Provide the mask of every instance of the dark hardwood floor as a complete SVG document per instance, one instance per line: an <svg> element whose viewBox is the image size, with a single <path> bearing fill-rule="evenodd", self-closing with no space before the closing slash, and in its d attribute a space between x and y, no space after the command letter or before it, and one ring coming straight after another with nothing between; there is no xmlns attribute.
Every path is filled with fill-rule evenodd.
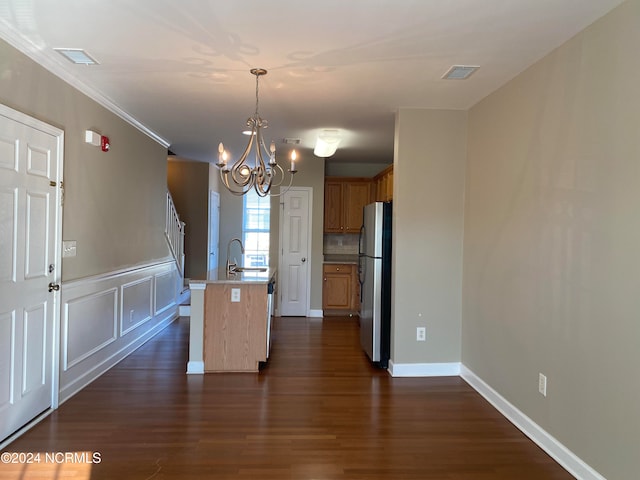
<svg viewBox="0 0 640 480"><path fill-rule="evenodd" d="M230 374L186 375L188 319L182 318L71 399L42 422L3 450L7 452L99 452L100 463L89 465L90 474L78 464L31 468L0 464L0 478L61 478L122 479L360 480L563 479L573 478L502 416L460 378L391 378L387 372L373 368L359 347L357 320L350 318L275 318L270 362L257 374Z"/></svg>

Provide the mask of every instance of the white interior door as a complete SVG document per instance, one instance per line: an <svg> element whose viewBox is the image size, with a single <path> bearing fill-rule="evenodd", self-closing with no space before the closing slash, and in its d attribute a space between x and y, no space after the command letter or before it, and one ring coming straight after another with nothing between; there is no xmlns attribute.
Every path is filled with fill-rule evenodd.
<svg viewBox="0 0 640 480"><path fill-rule="evenodd" d="M50 283L59 290L59 238L61 171L63 132L0 105L0 442L44 411L55 405L54 368L58 363L53 360L58 353L53 325L57 325L59 294L57 290L48 291Z"/></svg>
<svg viewBox="0 0 640 480"><path fill-rule="evenodd" d="M207 270L210 271L217 269L219 265L219 226L220 206L219 193L211 190L209 192L209 221L208 248L208 265Z"/></svg>
<svg viewBox="0 0 640 480"><path fill-rule="evenodd" d="M310 281L310 266L309 255L311 250L310 241L310 235L311 215L310 210L312 189L308 188L292 188L283 195L280 225L280 240L281 253L279 273L278 277L280 296L280 316L306 316L309 309Z"/></svg>

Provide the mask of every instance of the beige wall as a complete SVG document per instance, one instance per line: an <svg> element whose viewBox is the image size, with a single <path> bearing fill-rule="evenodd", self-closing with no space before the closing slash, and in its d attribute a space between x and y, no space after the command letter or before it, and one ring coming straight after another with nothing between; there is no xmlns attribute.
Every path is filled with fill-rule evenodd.
<svg viewBox="0 0 640 480"><path fill-rule="evenodd" d="M324 199L324 159L314 157L311 151L299 152L298 172L295 176L293 185L297 187L309 187L313 188L312 225L311 280L311 288L310 309L322 310L323 217ZM220 223L220 261L223 266L226 260L226 250L229 240L235 237L242 238L242 228L243 202L242 197L237 197L227 192L225 187L221 186L220 191L221 204ZM279 227L280 197L271 197L271 246L270 250L271 264L277 267L279 259ZM285 184L289 183L287 177ZM237 246L233 246L234 252Z"/></svg>
<svg viewBox="0 0 640 480"><path fill-rule="evenodd" d="M322 310L322 284L323 240L324 183L325 160L321 158L315 157L311 150L302 152L301 159L298 165L299 170L294 179L294 187L311 187L313 197L311 235L312 251L310 255L311 263L311 281L310 310ZM278 234L280 226L279 221L280 208L279 203L279 197L275 197L271 204L272 211L271 224L274 234L271 254L273 258L279 259L279 238Z"/></svg>
<svg viewBox="0 0 640 480"><path fill-rule="evenodd" d="M373 177L382 171L392 163L393 159L389 159L389 162L385 164L381 163L332 163L326 163L325 170L325 176L350 177Z"/></svg>
<svg viewBox="0 0 640 480"><path fill-rule="evenodd" d="M168 185L181 220L186 223L185 234L185 278L196 279L205 279L207 272L208 250L208 237L209 163L171 159L168 163Z"/></svg>
<svg viewBox="0 0 640 480"><path fill-rule="evenodd" d="M77 244L77 257L63 259L62 278L66 281L168 258L170 253L164 235L166 182L166 149L40 66L4 42L0 40L0 102L6 105L64 130L65 134L64 163L64 182L65 186L62 231L64 240L75 240ZM84 143L84 132L88 128L109 136L112 149L107 153Z"/></svg>
<svg viewBox="0 0 640 480"><path fill-rule="evenodd" d="M464 254L463 363L607 479L638 479L640 434L640 385L637 378L640 361L640 100L640 0L628 1L471 109L469 117L469 149L466 201ZM539 371L548 377L548 397L537 394Z"/></svg>
<svg viewBox="0 0 640 480"><path fill-rule="evenodd" d="M447 363L460 361L461 298L462 272L463 206L465 174L467 113L463 111L401 109L396 116L395 156L394 160L392 330L391 360L394 364L415 363ZM416 342L416 330L417 326L426 326L427 342Z"/></svg>

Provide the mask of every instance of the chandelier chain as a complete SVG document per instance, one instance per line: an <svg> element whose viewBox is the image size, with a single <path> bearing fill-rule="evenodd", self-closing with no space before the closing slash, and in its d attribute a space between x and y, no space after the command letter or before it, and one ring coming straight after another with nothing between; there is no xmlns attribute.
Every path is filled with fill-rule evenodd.
<svg viewBox="0 0 640 480"><path fill-rule="evenodd" d="M255 90L256 94L256 105L255 116L258 117L259 115L259 75L256 75L256 86Z"/></svg>

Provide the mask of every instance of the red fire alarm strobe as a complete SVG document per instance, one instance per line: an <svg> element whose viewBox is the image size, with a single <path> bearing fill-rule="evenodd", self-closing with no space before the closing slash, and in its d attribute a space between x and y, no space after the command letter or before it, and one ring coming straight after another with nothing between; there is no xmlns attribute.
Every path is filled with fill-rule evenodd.
<svg viewBox="0 0 640 480"><path fill-rule="evenodd" d="M105 136L101 136L101 148L103 152L105 152L109 151L110 147L109 138Z"/></svg>

